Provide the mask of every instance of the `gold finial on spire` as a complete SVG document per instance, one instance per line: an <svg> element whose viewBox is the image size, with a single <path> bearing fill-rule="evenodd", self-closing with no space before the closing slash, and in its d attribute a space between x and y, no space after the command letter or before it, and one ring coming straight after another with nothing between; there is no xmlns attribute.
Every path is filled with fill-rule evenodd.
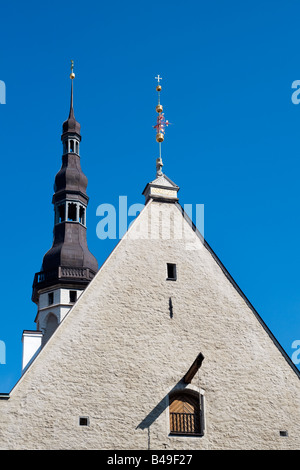
<svg viewBox="0 0 300 470"><path fill-rule="evenodd" d="M162 88L159 82L162 80L162 76L161 78L159 74L158 76L154 78L158 81L158 86L157 84L156 89L158 93L158 106L157 104L156 109L157 113L161 113L163 111L163 107L160 103L160 92Z"/></svg>
<svg viewBox="0 0 300 470"><path fill-rule="evenodd" d="M156 128L157 133L156 136L156 141L159 143L163 142L164 139L165 127L169 125L169 122L165 120L164 114L162 113L163 109L163 107L160 103L160 92L162 88L160 84L159 83L162 78L159 74L158 76L154 78L158 81L158 85L157 85L156 89L158 92L158 103L156 107L156 112L158 113L156 126L153 127ZM160 154L161 152L161 147L160 149Z"/></svg>
<svg viewBox="0 0 300 470"><path fill-rule="evenodd" d="M159 82L160 82L161 79L162 81L162 76L161 78L159 74L157 77L154 78L158 81L158 84L156 88L157 91L160 92L162 88Z"/></svg>
<svg viewBox="0 0 300 470"><path fill-rule="evenodd" d="M158 142L159 146L159 157L157 160L156 164L157 176L161 176L162 174L162 167L163 165L161 155L161 143L164 141L165 127L169 125L169 123L165 118L163 112L162 114L163 108L163 107L160 103L160 92L162 88L159 82L163 79L161 78L159 74L158 76L154 78L158 81L158 86L157 84L156 89L158 93L158 103L156 107L156 111L158 114L157 118L157 122L155 126L153 126L156 130L156 141Z"/></svg>
<svg viewBox="0 0 300 470"><path fill-rule="evenodd" d="M73 70L74 68L74 62L75 61L71 60L71 71L70 78L73 80L75 78L75 74Z"/></svg>

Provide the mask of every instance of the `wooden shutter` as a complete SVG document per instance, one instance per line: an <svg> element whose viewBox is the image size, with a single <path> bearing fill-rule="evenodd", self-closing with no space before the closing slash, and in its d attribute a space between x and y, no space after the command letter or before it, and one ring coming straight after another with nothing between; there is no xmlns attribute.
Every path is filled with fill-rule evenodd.
<svg viewBox="0 0 300 470"><path fill-rule="evenodd" d="M199 434L201 430L200 427L200 409L199 396L195 396L190 393L180 393L173 395L170 399L170 405L169 409L170 413L170 432L173 434Z"/></svg>

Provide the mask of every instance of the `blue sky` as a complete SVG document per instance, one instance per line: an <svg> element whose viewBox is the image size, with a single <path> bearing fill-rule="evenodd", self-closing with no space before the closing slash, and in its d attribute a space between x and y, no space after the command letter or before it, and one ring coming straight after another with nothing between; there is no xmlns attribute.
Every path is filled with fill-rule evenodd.
<svg viewBox="0 0 300 470"><path fill-rule="evenodd" d="M142 192L146 184L155 177L155 161L158 151L153 128L157 96L154 77L159 74L163 77L161 98L166 116L172 124L167 130L163 150L164 172L181 187L179 194L181 204L205 204L205 237L223 263L289 355L293 353L292 342L300 338L300 247L299 243L300 223L300 106L292 103L292 81L300 79L299 32L300 3L296 1L205 1L197 0L148 2L139 0L67 2L54 0L50 3L31 1L1 2L1 20L0 79L6 83L6 104L0 106L1 203L1 246L2 250L0 336L6 347L6 364L0 364L0 392L8 392L20 377L22 349L21 338L23 329L35 329L36 306L31 302L31 289L34 273L39 271L44 254L52 244L53 216L52 198L54 177L61 165L61 126L68 114L70 89L69 66L71 58L75 61L75 115L82 127L81 157L83 170L89 179L88 244L101 265L115 244L112 240L100 241L96 235L96 208L103 203L117 204L120 195L127 195L129 204L144 202Z"/></svg>

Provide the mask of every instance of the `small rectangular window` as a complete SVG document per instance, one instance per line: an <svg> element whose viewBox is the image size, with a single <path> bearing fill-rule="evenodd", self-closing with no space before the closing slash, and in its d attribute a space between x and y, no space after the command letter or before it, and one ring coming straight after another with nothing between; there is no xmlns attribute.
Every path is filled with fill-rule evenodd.
<svg viewBox="0 0 300 470"><path fill-rule="evenodd" d="M48 294L48 305L52 305L54 301L54 293L52 292Z"/></svg>
<svg viewBox="0 0 300 470"><path fill-rule="evenodd" d="M173 280L175 281L177 279L176 264L168 263L167 264L167 280Z"/></svg>
<svg viewBox="0 0 300 470"><path fill-rule="evenodd" d="M89 417L85 416L81 416L80 418L79 416L79 426L89 426Z"/></svg>
<svg viewBox="0 0 300 470"><path fill-rule="evenodd" d="M75 303L77 299L77 291L69 291L69 297L70 303Z"/></svg>

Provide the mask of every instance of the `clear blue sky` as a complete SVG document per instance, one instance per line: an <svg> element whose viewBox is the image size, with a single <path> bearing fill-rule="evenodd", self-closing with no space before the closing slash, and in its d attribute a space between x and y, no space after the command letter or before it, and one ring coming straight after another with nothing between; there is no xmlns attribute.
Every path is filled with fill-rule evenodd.
<svg viewBox="0 0 300 470"><path fill-rule="evenodd" d="M147 1L56 1L19 1L1 3L1 20L0 79L6 83L6 105L0 105L1 205L1 291L0 338L6 344L6 364L0 364L0 392L9 391L20 376L22 349L21 338L23 329L35 329L36 306L31 302L31 290L34 273L39 271L44 254L52 244L53 214L52 198L54 177L61 165L61 126L68 114L70 88L69 71L70 58L75 61L75 115L82 127L82 167L89 180L88 244L101 265L113 247L114 241L100 241L96 235L96 207L102 203L117 204L119 195L128 195L128 204L144 202L142 192L147 182L154 179L157 150L154 134L156 95L154 77L159 73L163 78L162 100L166 117L174 124L167 129L163 150L164 172L180 186L180 204L205 204L205 237L216 253L289 355L293 353L291 343L300 338L300 185L300 107L291 103L292 81L300 79L299 30L300 4L295 0L208 1L196 0L151 2Z"/></svg>

